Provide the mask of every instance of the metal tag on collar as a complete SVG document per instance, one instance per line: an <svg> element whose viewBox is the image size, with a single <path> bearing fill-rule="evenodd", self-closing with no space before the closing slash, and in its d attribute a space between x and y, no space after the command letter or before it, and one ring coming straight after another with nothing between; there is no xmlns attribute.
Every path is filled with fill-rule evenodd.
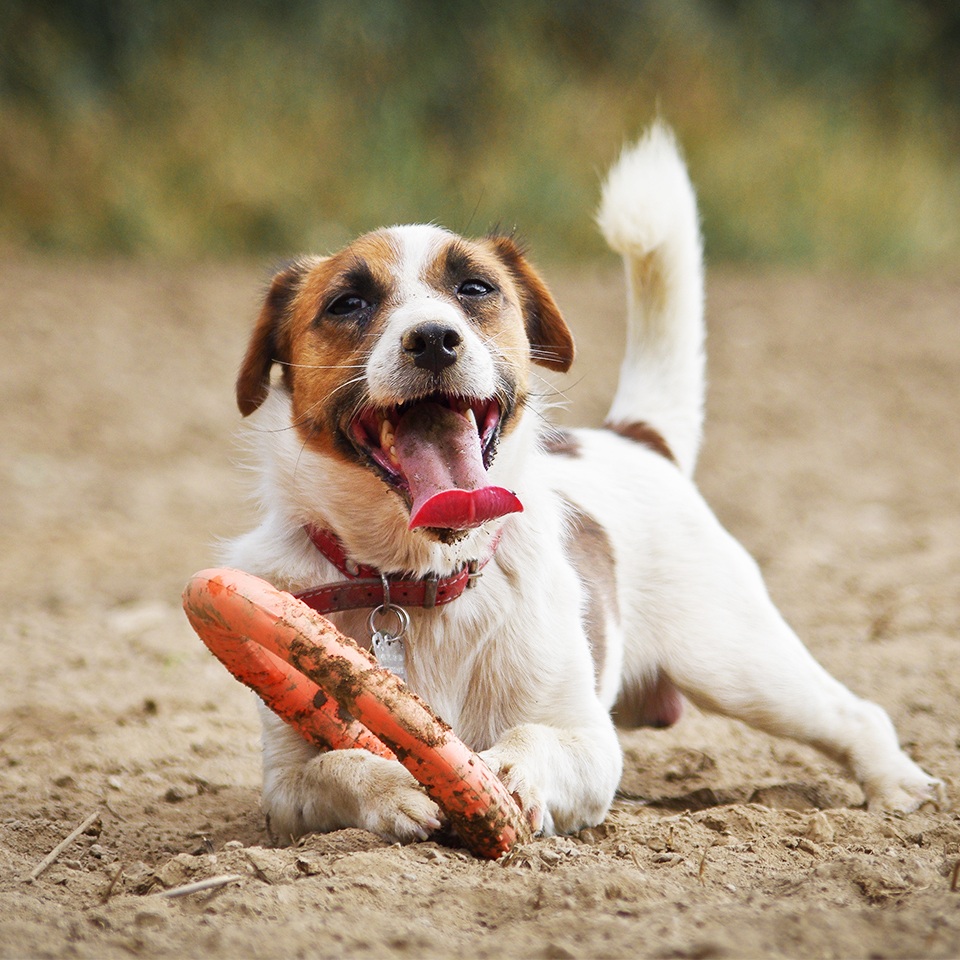
<svg viewBox="0 0 960 960"><path fill-rule="evenodd" d="M409 615L403 607L391 604L390 597L389 582L384 574L380 574L383 586L384 600L380 606L371 611L368 624L371 635L373 653L381 667L390 670L406 683L406 669L403 637L409 625ZM389 624L377 625L391 615L396 619L396 631L392 632L386 628Z"/></svg>

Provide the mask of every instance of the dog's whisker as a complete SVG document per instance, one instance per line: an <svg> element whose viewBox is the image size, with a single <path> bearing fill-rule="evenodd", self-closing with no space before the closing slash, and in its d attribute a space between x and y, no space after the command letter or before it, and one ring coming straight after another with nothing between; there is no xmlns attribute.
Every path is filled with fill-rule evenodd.
<svg viewBox="0 0 960 960"><path fill-rule="evenodd" d="M531 396L535 396L541 399L554 400L561 397L561 401L556 401L558 406L562 402L563 405L568 405L572 403L571 397L567 394L566 390L577 387L582 382L584 378L580 377L564 389L559 388L557 385L538 374L533 374L536 378L545 388L544 392L540 393L535 393L531 391Z"/></svg>
<svg viewBox="0 0 960 960"><path fill-rule="evenodd" d="M348 388L364 381L365 377L364 375L359 375L361 376L354 377L340 384L328 393L324 400L327 400L333 397L338 391Z"/></svg>
<svg viewBox="0 0 960 960"><path fill-rule="evenodd" d="M308 447L310 441L314 436L316 428L314 423L310 423L308 430L308 435L304 437L301 443L293 467L292 476L295 481L299 472L302 459Z"/></svg>
<svg viewBox="0 0 960 960"><path fill-rule="evenodd" d="M316 427L313 415L317 409L322 409L328 400L339 390L356 384L363 381L364 377L357 377L340 385L336 388L310 405L299 417L280 427L272 428L262 428L257 431L266 434L279 434L286 431L298 429L305 426L309 426L311 430L311 436L315 434ZM361 398L352 412L351 417L356 415L362 409L364 402Z"/></svg>
<svg viewBox="0 0 960 960"><path fill-rule="evenodd" d="M278 365L291 368L310 369L318 370L327 369L364 369L367 363L345 364L332 364L328 365L296 363L288 361L275 361Z"/></svg>
<svg viewBox="0 0 960 960"><path fill-rule="evenodd" d="M561 356L556 352L547 348L531 347L529 352L532 359L536 360L556 362L560 360Z"/></svg>

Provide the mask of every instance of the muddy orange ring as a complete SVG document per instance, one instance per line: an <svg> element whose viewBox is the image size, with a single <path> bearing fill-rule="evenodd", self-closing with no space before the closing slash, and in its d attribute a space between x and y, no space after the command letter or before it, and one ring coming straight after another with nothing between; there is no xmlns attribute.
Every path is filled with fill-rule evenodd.
<svg viewBox="0 0 960 960"><path fill-rule="evenodd" d="M196 633L236 678L255 691L270 708L320 748L362 748L384 757L399 759L443 811L463 842L475 853L495 860L530 836L529 827L518 805L490 768L393 674L379 667L373 657L307 605L261 579L241 571L221 568L201 571L189 580L183 594L184 609Z"/></svg>

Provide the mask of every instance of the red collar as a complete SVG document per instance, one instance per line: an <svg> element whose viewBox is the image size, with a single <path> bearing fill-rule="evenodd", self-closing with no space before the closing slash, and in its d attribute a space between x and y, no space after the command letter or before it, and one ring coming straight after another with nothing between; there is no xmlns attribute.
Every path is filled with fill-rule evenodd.
<svg viewBox="0 0 960 960"><path fill-rule="evenodd" d="M499 533L493 540L489 554L484 560L465 563L459 572L445 577L434 575L413 579L407 579L395 574L384 575L375 568L354 563L348 559L344 546L334 534L307 524L304 529L314 545L348 580L322 585L296 593L296 597L321 614L351 609L373 608L384 604L384 576L389 586L389 598L392 605L429 608L450 602L460 597L467 588L474 586L482 568L491 560L499 541Z"/></svg>

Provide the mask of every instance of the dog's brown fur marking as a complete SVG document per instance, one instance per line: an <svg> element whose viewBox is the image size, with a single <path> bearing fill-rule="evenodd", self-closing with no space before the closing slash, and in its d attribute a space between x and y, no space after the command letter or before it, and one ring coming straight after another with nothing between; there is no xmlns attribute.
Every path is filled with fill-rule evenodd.
<svg viewBox="0 0 960 960"><path fill-rule="evenodd" d="M460 238L453 238L428 266L424 278L429 285L439 292L457 301L459 308L472 321L484 329L485 335L497 337L504 310L504 295L516 282L500 259L483 246ZM493 289L489 295L480 297L462 297L458 295L458 287L469 278L489 283ZM521 347L521 341L516 338L517 347ZM525 352L528 347L522 343ZM518 290L517 297L523 296Z"/></svg>
<svg viewBox="0 0 960 960"><path fill-rule="evenodd" d="M605 663L607 643L606 624L608 617L619 620L619 611L615 583L615 562L612 545L605 530L595 519L567 500L568 534L565 541L565 549L584 587L586 603L582 613L584 625L593 661L595 679L598 687Z"/></svg>
<svg viewBox="0 0 960 960"><path fill-rule="evenodd" d="M451 287L455 288L458 283L469 278L490 279L490 274L496 272L500 265L481 262L475 251L462 239L458 238L451 241L447 246L442 257L435 262L435 266Z"/></svg>
<svg viewBox="0 0 960 960"><path fill-rule="evenodd" d="M627 439L645 446L672 462L676 463L675 457L663 436L654 428L645 422L639 421L630 423L604 423L605 428Z"/></svg>
<svg viewBox="0 0 960 960"><path fill-rule="evenodd" d="M266 397L269 388L271 371L274 363L284 363L288 358L289 348L287 332L292 305L300 284L309 267L301 263L295 263L280 271L273 279L259 316L236 382L236 397L238 406L243 416L247 416L258 408ZM289 367L284 367L283 374L287 389L291 388L290 372Z"/></svg>
<svg viewBox="0 0 960 960"><path fill-rule="evenodd" d="M534 361L551 369L566 372L573 363L575 352L573 337L563 318L560 310L541 277L525 258L516 243L510 237L491 237L486 241L510 272L518 286L521 298L521 308L531 349L531 356Z"/></svg>

